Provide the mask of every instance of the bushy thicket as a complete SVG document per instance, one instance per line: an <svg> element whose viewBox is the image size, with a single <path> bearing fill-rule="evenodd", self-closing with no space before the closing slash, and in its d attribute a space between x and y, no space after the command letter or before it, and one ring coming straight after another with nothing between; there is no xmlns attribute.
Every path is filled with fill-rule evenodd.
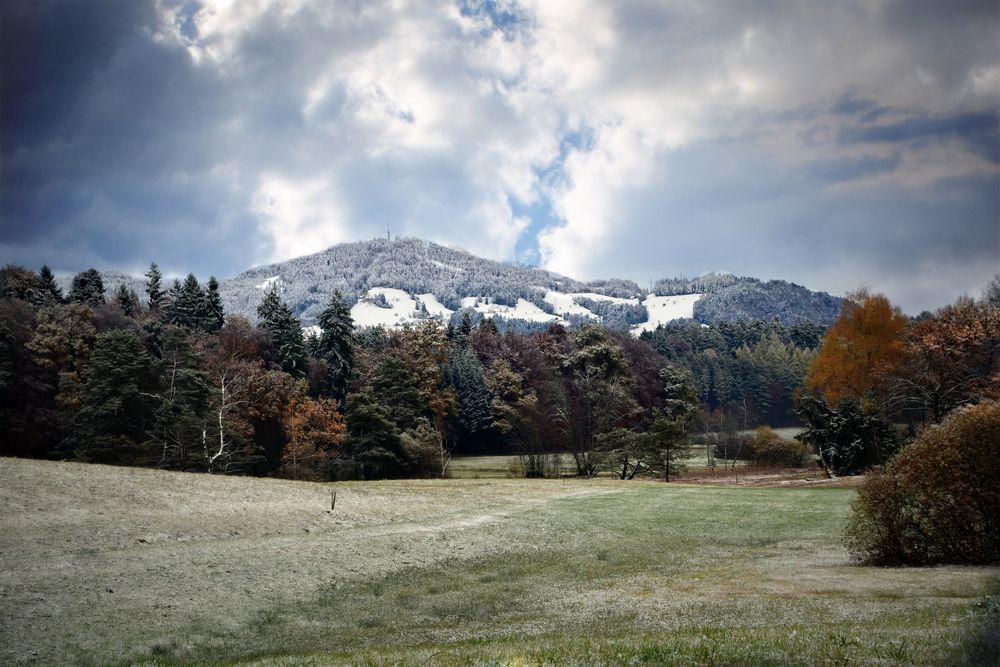
<svg viewBox="0 0 1000 667"><path fill-rule="evenodd" d="M810 448L802 442L782 438L769 427L758 427L748 442L748 446L745 452L745 458L758 465L767 466L794 467L802 467L808 464L813 455Z"/></svg>
<svg viewBox="0 0 1000 667"><path fill-rule="evenodd" d="M871 473L860 486L846 532L848 547L857 560L880 565L987 564L1000 562L1000 459L997 455L1000 442L1000 402L990 401L956 410L939 425L927 428L883 470Z"/></svg>

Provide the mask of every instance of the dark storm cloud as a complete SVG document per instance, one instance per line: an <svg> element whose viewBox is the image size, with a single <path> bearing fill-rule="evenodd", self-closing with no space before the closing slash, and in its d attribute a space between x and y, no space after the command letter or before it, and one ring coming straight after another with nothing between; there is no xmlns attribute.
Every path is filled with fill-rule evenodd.
<svg viewBox="0 0 1000 667"><path fill-rule="evenodd" d="M57 269L76 271L88 265L135 270L155 259L179 272L186 267L208 273L214 271L220 257L234 265L253 251L252 239L226 232L246 214L227 210L224 187L212 177L221 140L216 123L223 109L216 93L217 82L210 72L193 68L184 52L149 37L157 22L153 6L139 3L35 3L3 6L3 175L0 206L5 254L34 267L45 261ZM196 237L219 245L191 244Z"/></svg>
<svg viewBox="0 0 1000 667"><path fill-rule="evenodd" d="M937 140L955 138L966 143L969 149L996 163L1000 163L1000 116L996 110L995 111L970 112L938 117L918 116L907 118L891 123L843 128L838 135L838 141L843 145L880 142L893 143Z"/></svg>

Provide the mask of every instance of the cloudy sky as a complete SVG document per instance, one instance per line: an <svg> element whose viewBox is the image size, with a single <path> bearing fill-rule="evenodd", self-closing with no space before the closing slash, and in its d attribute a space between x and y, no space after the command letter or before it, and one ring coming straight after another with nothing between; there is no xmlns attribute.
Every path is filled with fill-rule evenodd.
<svg viewBox="0 0 1000 667"><path fill-rule="evenodd" d="M886 293L910 313L936 308L963 293L976 294L1000 266L1000 4L993 2L536 1L478 2L283 0L22 3L3 1L0 9L0 261L71 272L92 266L141 273L152 259L168 272L227 277L255 265L315 252L335 243L369 239L391 231L460 247L487 257L523 261L583 279L614 276L638 281L717 270L791 281L840 294L864 285Z"/></svg>

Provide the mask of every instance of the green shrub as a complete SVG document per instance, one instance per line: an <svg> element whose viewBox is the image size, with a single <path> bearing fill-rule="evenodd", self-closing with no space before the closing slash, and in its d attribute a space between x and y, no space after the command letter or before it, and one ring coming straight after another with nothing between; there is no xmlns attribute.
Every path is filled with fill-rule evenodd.
<svg viewBox="0 0 1000 667"><path fill-rule="evenodd" d="M925 430L882 471L875 471L860 485L846 532L846 544L856 559L873 564L984 564L1000 562L1000 402L987 402L955 411L941 424Z"/></svg>

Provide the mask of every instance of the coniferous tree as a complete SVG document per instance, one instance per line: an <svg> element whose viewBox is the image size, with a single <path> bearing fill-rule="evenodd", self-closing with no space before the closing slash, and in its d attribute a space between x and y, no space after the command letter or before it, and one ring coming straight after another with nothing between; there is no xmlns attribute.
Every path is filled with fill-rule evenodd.
<svg viewBox="0 0 1000 667"><path fill-rule="evenodd" d="M219 283L215 277L211 276L207 285L207 290L205 294L203 320L204 328L211 333L216 333L220 331L224 324L224 311L221 296L219 292Z"/></svg>
<svg viewBox="0 0 1000 667"><path fill-rule="evenodd" d="M370 479L402 476L408 467L408 459L402 444L400 431L390 418L383 406L369 390L361 393L351 394L347 397L344 418L348 435L348 444L352 458L359 468L358 472L362 478Z"/></svg>
<svg viewBox="0 0 1000 667"><path fill-rule="evenodd" d="M152 262L148 271L145 275L147 278L146 294L148 295L148 306L151 312L158 312L167 302L167 295L163 291L161 287L161 282L162 276L156 263Z"/></svg>
<svg viewBox="0 0 1000 667"><path fill-rule="evenodd" d="M156 448L160 466L180 470L201 470L205 469L204 436L206 424L210 418L209 409L210 389L208 375L201 367L202 361L191 345L183 328L153 322L162 328L158 333L158 357L154 362L155 374L159 379L158 391L154 395L156 400L152 413L152 425L148 430L149 443Z"/></svg>
<svg viewBox="0 0 1000 667"><path fill-rule="evenodd" d="M296 377L304 377L306 369L307 355L301 326L288 307L279 297L276 290L272 289L266 294L258 309L258 315L260 319L259 327L265 330L269 333L284 371Z"/></svg>
<svg viewBox="0 0 1000 667"><path fill-rule="evenodd" d="M117 289L115 295L115 302L122 311L127 317L134 318L138 315L139 309L138 298L134 291L130 290L123 282Z"/></svg>
<svg viewBox="0 0 1000 667"><path fill-rule="evenodd" d="M145 428L148 416L148 400L145 395L149 382L149 358L136 332L131 330L117 330L97 335L95 347L83 376L80 410L77 417L81 427L81 444L76 453L83 459L99 462L138 463L142 457L139 445L146 439Z"/></svg>
<svg viewBox="0 0 1000 667"><path fill-rule="evenodd" d="M492 421L490 406L491 395L486 383L485 372L475 353L468 347L452 348L449 360L442 369L442 380L453 388L457 396L458 412L455 420L462 437L473 437L490 428Z"/></svg>
<svg viewBox="0 0 1000 667"><path fill-rule="evenodd" d="M94 269L89 269L74 276L69 297L69 301L86 305L93 307L99 307L105 303L104 286L102 278L99 272Z"/></svg>
<svg viewBox="0 0 1000 667"><path fill-rule="evenodd" d="M340 401L344 399L352 374L354 362L353 348L354 344L354 323L350 313L350 309L344 301L339 291L335 291L331 297L330 302L318 318L318 323L322 331L314 355L326 361L328 369L325 391L328 395Z"/></svg>
<svg viewBox="0 0 1000 667"><path fill-rule="evenodd" d="M41 291L48 296L52 303L64 303L64 298L61 290L58 286L51 271L47 265L43 265L39 274L39 283Z"/></svg>
<svg viewBox="0 0 1000 667"><path fill-rule="evenodd" d="M387 415L400 430L415 428L418 418L426 416L429 408L421 393L418 378L402 359L390 354L383 359L377 368L371 386L376 398L381 399Z"/></svg>
<svg viewBox="0 0 1000 667"><path fill-rule="evenodd" d="M194 274L188 274L183 284L175 281L170 293L171 301L168 311L168 321L173 324L186 327L192 329L203 328L206 320L207 302L206 296Z"/></svg>

